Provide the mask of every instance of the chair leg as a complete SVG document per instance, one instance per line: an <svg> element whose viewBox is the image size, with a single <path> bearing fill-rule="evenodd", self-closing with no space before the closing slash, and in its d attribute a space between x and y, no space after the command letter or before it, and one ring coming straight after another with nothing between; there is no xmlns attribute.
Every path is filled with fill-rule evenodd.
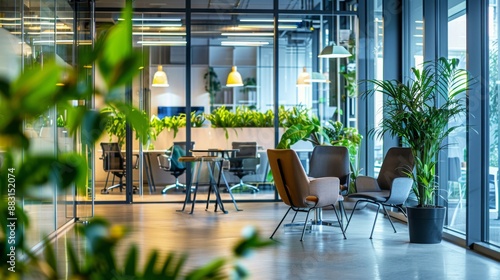
<svg viewBox="0 0 500 280"><path fill-rule="evenodd" d="M165 186L165 188L161 191L163 195L164 194L170 189L174 188L178 189L180 186L180 188L184 188L185 190L186 186L187 185L185 185L181 183L180 183L178 178L176 178L176 180L174 184L169 185Z"/></svg>
<svg viewBox="0 0 500 280"><path fill-rule="evenodd" d="M382 205L383 211L384 209L385 214L388 218L390 222L392 227L393 227L394 233L398 233L397 232L391 218L390 217L390 216L387 211L384 205Z"/></svg>
<svg viewBox="0 0 500 280"><path fill-rule="evenodd" d="M252 185L244 183L242 179L243 178L240 178L239 183L235 185L230 187L231 192L232 191L237 188L241 188L241 191L243 191L247 189L249 189L253 192L258 192L259 190L258 188Z"/></svg>
<svg viewBox="0 0 500 280"><path fill-rule="evenodd" d="M371 233L369 238L372 239L372 237L376 223L380 207L380 204L378 203L376 203L378 207L377 208L375 217L371 232Z"/></svg>
<svg viewBox="0 0 500 280"><path fill-rule="evenodd" d="M333 209L339 223L340 228L344 237L344 239L346 239L345 230L344 232L343 224L334 204L332 204ZM341 214L342 216L342 213Z"/></svg>
<svg viewBox="0 0 500 280"><path fill-rule="evenodd" d="M290 206L289 208L283 217L278 225L275 229L271 236L270 237L271 240L278 229L279 228L286 217L291 209L292 209Z"/></svg>
<svg viewBox="0 0 500 280"><path fill-rule="evenodd" d="M305 229L307 225L308 217L310 213L310 211L314 209L315 208L310 208L307 212L306 217L305 219L303 228L300 241L302 242L303 241L303 237L305 232Z"/></svg>
<svg viewBox="0 0 500 280"><path fill-rule="evenodd" d="M360 200L356 201L356 202L351 212L351 215L350 215L345 228L344 230L347 231L348 225L349 227L350 222L355 210L356 210L358 203L362 201L363 200Z"/></svg>
<svg viewBox="0 0 500 280"><path fill-rule="evenodd" d="M108 193L107 188L107 186L109 178L110 172L108 172L107 175L105 184L102 190L101 191L102 194Z"/></svg>

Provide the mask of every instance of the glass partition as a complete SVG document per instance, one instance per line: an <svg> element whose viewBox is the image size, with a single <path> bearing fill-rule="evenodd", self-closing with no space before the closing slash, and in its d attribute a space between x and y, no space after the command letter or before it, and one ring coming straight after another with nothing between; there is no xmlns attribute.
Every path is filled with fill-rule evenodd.
<svg viewBox="0 0 500 280"><path fill-rule="evenodd" d="M489 52L489 111L490 115L489 124L490 139L489 156L489 171L487 191L488 197L486 205L489 217L486 229L488 231L489 241L494 244L500 246L500 212L499 168L500 164L499 149L499 119L500 105L499 100L500 70L498 46L499 31L500 33L497 5L497 1L490 1L489 18ZM463 162L467 163L466 157Z"/></svg>
<svg viewBox="0 0 500 280"><path fill-rule="evenodd" d="M47 63L54 60L59 64L71 67L73 63L73 11L66 1L53 0L55 1L0 1L0 6L2 10L0 20L0 30L2 46L2 66L0 66L0 75L13 79L17 77L23 69L29 69L33 67L43 67ZM74 187L64 191L59 190L53 181L34 187L29 195L22 199L23 208L30 218L30 226L26 228L26 240L28 246L33 246L43 240L47 235L74 218ZM48 109L35 120L24 123L24 132L30 140L29 152L33 154L56 156L61 153L74 150L74 140L68 134L64 127L65 112L53 107Z"/></svg>
<svg viewBox="0 0 500 280"><path fill-rule="evenodd" d="M466 176L467 160L464 156L467 148L466 137L466 119L463 115L459 120L452 120L454 126L458 125L462 125L463 129L456 130L448 136L448 147L446 151L448 155L448 185L445 192L447 195L447 227L461 233L465 233L466 227L466 207L467 203L466 188ZM465 1L457 1L452 6L451 3L449 8L448 31L448 58L456 58L460 60L459 68L466 69L467 63L466 35L464 31L466 27ZM466 100L465 96L461 101L465 104Z"/></svg>

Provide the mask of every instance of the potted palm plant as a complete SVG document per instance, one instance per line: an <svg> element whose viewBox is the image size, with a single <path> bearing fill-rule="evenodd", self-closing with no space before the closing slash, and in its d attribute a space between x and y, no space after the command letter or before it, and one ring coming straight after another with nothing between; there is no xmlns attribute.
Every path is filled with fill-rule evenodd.
<svg viewBox="0 0 500 280"><path fill-rule="evenodd" d="M442 236L442 231L444 220L445 208L438 205L438 186L436 180L436 167L439 152L447 146L453 144L444 142L450 134L461 126L460 124L453 125L452 121L465 117L466 109L466 93L473 79L466 70L458 68L459 63L458 59L441 58L436 61L424 62L421 69L411 68L412 77L403 82L392 80L369 80L375 88L363 94L369 94L375 91L381 92L387 97L383 103L384 117L380 126L371 130L370 134L380 137L387 134L402 139L404 144L410 147L415 158L415 172L408 175L414 178L413 191L417 198L419 204L415 207L407 207L410 241L416 243L440 243ZM419 215L428 215L423 217Z"/></svg>

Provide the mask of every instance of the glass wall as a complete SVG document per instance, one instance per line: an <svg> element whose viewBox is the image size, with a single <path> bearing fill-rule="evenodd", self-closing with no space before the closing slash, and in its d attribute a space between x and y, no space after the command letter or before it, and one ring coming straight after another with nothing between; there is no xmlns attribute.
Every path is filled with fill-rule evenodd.
<svg viewBox="0 0 500 280"><path fill-rule="evenodd" d="M282 121L288 116L298 120L304 114L309 118L318 118L322 125L328 125L329 121L342 121L346 127L356 127L356 67L355 16L324 15L320 6L315 5L319 13L310 15L280 14L278 20L278 33L274 35L273 14L260 12L246 13L231 13L221 12L228 8L250 9L255 6L253 0L236 7L209 6L214 12L203 12L208 8L194 1L188 23L186 13L172 13L166 8L160 8L161 12L151 13L149 3L138 1L135 6L136 12L134 22L134 45L142 50L145 64L141 76L133 85L134 103L146 112L156 127L148 145L142 146L134 142L134 153L142 155L133 177L139 189L134 195L134 201L183 201L189 170L196 173L196 169L187 169L179 174L162 169L158 161L177 142L185 142L189 139L194 145L193 150L218 149L231 149L240 142L254 142L257 148L255 152L256 162L249 170L241 171L232 169L239 164L231 158L222 178L230 187L235 200L275 200L275 190L268 178L269 168L267 161L266 149L274 147L274 93L275 36L278 43L279 71L279 135L294 122L286 124ZM108 173L103 170L99 152L101 148L96 146L95 169L96 201L123 201L126 195L118 189L107 190L113 177L112 173L106 183ZM332 42L343 46L353 54L350 58L334 59L318 59L319 52ZM117 22L119 15L103 11L108 7L99 7L96 15L97 29ZM292 147L298 151L306 168L312 145L306 141L300 141ZM160 65L168 80L168 87L151 85ZM319 76L303 85L298 84L299 76L309 73ZM228 84L232 71L237 71L241 77L241 85ZM208 171L203 168L200 179L205 186L208 182ZM118 141L116 135L105 135L101 142ZM348 10L352 12L355 6L342 4L334 9ZM262 10L273 8L271 3L258 7ZM232 200L228 192L223 192L223 199ZM188 106L192 116L185 115ZM187 129L187 118L192 126ZM207 153L194 152L195 156Z"/></svg>
<svg viewBox="0 0 500 280"><path fill-rule="evenodd" d="M42 67L47 63L54 60L61 65L70 66L74 63L73 58L73 11L66 1L52 1L0 1L1 12L0 21L0 31L2 47L0 73L3 77L14 79L21 73L22 69L29 69L33 67ZM25 230L27 246L32 246L42 241L47 235L74 218L74 187L60 192L53 180L43 185L36 186L28 196L22 198L23 209L30 216L30 226ZM24 123L24 131L30 142L29 153L39 155L49 155L56 156L60 153L74 150L74 138L70 137L65 127L65 111L53 107L48 109L35 120Z"/></svg>
<svg viewBox="0 0 500 280"><path fill-rule="evenodd" d="M500 246L500 226L499 203L500 199L499 184L499 140L499 119L500 105L499 100L500 70L498 47L499 32L500 32L498 16L498 1L490 1L488 10L489 24L489 65L489 110L490 114L489 125L490 130L489 141L489 169L488 186L487 190L488 194L487 205L489 218L487 228L489 238L489 242Z"/></svg>
<svg viewBox="0 0 500 280"><path fill-rule="evenodd" d="M373 30L374 38L374 48L372 52L374 56L374 79L383 80L384 55L383 48L384 37L383 6L383 0L378 0L374 2ZM374 177L378 176L381 164L385 155L382 138L375 137L373 138L374 144ZM373 97L374 111L375 115L369 117L373 117L375 127L379 126L383 117L383 94L377 91L375 91ZM367 173L371 175L371 172Z"/></svg>
<svg viewBox="0 0 500 280"><path fill-rule="evenodd" d="M447 227L459 232L464 233L466 228L466 207L467 201L466 190L466 171L467 161L464 155L466 152L466 119L464 115L459 120L453 120L452 126L458 125L464 128L455 131L449 135L448 140L449 147L446 150L448 156L447 160L448 164L448 184L446 192L447 196ZM449 3L448 18L448 58L456 58L460 60L459 68L467 68L466 41L466 33L462 31L466 29L465 1L452 1ZM461 102L466 102L465 95Z"/></svg>

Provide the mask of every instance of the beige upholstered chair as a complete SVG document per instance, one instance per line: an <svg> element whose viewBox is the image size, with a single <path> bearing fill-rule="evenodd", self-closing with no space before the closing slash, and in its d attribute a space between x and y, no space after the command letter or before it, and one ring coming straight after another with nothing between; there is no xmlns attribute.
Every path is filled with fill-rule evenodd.
<svg viewBox="0 0 500 280"><path fill-rule="evenodd" d="M270 166L273 176L276 188L284 203L290 206L270 238L272 239L277 230L281 225L291 209L296 213L301 212L307 213L303 228L301 238L301 242L303 240L304 232L307 224L310 211L319 208L327 206L332 206L337 217L338 222L341 223L335 204L339 198L339 178L335 177L313 178L309 178L303 168L295 151L288 149L269 149L267 152ZM340 228L345 238L346 238L342 225Z"/></svg>
<svg viewBox="0 0 500 280"><path fill-rule="evenodd" d="M396 230L388 213L385 206L394 207L399 209L406 217L406 213L402 207L409 195L413 184L413 179L407 175L413 171L414 165L414 158L410 148L394 147L389 149L382 163L379 174L377 178L366 176L358 176L355 181L357 192L349 195L347 197L357 199L347 223L346 230L350 223L354 212L359 202L366 202L378 205L370 237L372 237L380 207L382 207L384 213L388 218L395 233Z"/></svg>

